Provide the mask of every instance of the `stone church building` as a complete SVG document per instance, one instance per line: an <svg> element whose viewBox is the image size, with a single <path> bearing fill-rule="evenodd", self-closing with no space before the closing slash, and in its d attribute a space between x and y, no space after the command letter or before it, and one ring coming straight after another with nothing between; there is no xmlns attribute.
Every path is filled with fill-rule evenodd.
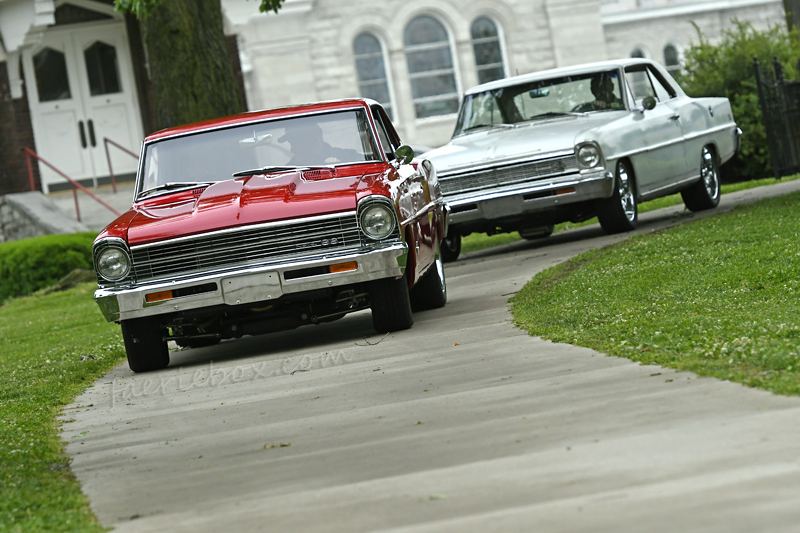
<svg viewBox="0 0 800 533"><path fill-rule="evenodd" d="M258 12L258 0L221 0L225 27L233 63L241 75L249 110L320 100L365 96L383 102L405 142L436 147L446 142L452 131L461 92L479 83L548 68L634 55L647 57L679 70L684 48L697 39L693 21L712 42L737 18L761 29L785 22L782 0L286 0L280 14ZM152 94L137 20L114 12L111 0L0 0L0 195L31 189L24 147L31 150L65 174L88 185L107 184L112 168L115 176L131 177L138 162L116 145L137 153L143 136L154 130ZM67 182L48 166L31 159L35 188L47 192L67 188Z"/></svg>

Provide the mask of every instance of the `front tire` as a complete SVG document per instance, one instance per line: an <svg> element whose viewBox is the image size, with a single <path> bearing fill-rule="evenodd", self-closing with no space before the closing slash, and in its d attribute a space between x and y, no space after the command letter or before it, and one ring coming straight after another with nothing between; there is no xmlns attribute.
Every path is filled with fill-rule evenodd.
<svg viewBox="0 0 800 533"><path fill-rule="evenodd" d="M628 163L624 161L618 161L616 166L614 191L610 198L598 201L597 210L597 215L601 226L605 232L611 234L634 230L638 221L638 207L636 199L634 177Z"/></svg>
<svg viewBox="0 0 800 533"><path fill-rule="evenodd" d="M719 203L721 194L721 188L718 167L716 158L711 150L707 147L703 147L701 154L701 179L686 190L680 192L685 205L688 209L694 212L710 209L717 207Z"/></svg>
<svg viewBox="0 0 800 533"><path fill-rule="evenodd" d="M372 310L373 326L376 331L384 333L409 329L413 324L413 319L409 292L407 274L398 279L389 278L373 281L369 283L370 305Z"/></svg>
<svg viewBox="0 0 800 533"><path fill-rule="evenodd" d="M445 275L439 246L436 253L434 263L432 266L415 285L410 291L411 305L413 311L418 311L441 308L447 303L447 293Z"/></svg>
<svg viewBox="0 0 800 533"><path fill-rule="evenodd" d="M125 320L121 322L122 333L130 369L137 373L162 369L167 367L169 363L169 355L167 343L164 339L162 329L155 319L149 317Z"/></svg>
<svg viewBox="0 0 800 533"><path fill-rule="evenodd" d="M440 249L442 261L445 263L453 262L458 258L461 252L461 234L454 234L442 240Z"/></svg>

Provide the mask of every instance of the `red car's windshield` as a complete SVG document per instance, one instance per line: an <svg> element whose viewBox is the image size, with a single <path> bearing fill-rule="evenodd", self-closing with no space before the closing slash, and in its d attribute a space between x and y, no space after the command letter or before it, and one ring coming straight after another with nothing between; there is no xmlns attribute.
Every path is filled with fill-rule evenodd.
<svg viewBox="0 0 800 533"><path fill-rule="evenodd" d="M267 121L166 139L147 145L142 175L139 180L138 195L147 191L168 190L230 179L237 173L254 169L281 167L298 167L360 163L380 160L364 109L328 113Z"/></svg>

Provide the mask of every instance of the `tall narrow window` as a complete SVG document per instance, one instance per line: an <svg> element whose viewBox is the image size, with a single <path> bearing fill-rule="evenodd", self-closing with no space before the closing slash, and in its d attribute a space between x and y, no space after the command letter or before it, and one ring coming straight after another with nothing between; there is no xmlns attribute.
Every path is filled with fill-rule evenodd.
<svg viewBox="0 0 800 533"><path fill-rule="evenodd" d="M71 95L68 78L65 54L48 47L42 50L33 56L33 62L39 99L40 102L70 99Z"/></svg>
<svg viewBox="0 0 800 533"><path fill-rule="evenodd" d="M422 118L457 113L459 97L456 81L451 48L447 33L442 24L432 17L424 15L414 19L405 27L404 39L405 49L416 116Z"/></svg>
<svg viewBox="0 0 800 533"><path fill-rule="evenodd" d="M484 83L505 77L505 72L497 27L491 20L486 17L480 17L473 22L471 29L472 42L478 74L479 83Z"/></svg>
<svg viewBox="0 0 800 533"><path fill-rule="evenodd" d="M664 63L667 69L670 73L674 73L680 70L680 57L679 52L676 46L672 44L669 44L664 47L663 54L664 52Z"/></svg>
<svg viewBox="0 0 800 533"><path fill-rule="evenodd" d="M393 113L387 75L385 65L383 49L378 39L370 33L361 33L356 38L353 45L360 95L364 97L373 99L382 104L388 115L393 119Z"/></svg>

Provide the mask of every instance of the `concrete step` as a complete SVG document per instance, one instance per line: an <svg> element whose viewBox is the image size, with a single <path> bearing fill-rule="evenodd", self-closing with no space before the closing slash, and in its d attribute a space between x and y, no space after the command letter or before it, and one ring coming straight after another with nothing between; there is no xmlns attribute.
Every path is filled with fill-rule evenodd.
<svg viewBox="0 0 800 533"><path fill-rule="evenodd" d="M82 191L78 190L77 195L80 214L80 222L91 230L99 232L115 219L117 215ZM111 185L107 185L87 189L121 213L127 211L132 203L134 184L130 183L117 184L117 192L115 193ZM51 193L47 196L58 208L62 212L73 219L77 220L75 201L72 190Z"/></svg>

